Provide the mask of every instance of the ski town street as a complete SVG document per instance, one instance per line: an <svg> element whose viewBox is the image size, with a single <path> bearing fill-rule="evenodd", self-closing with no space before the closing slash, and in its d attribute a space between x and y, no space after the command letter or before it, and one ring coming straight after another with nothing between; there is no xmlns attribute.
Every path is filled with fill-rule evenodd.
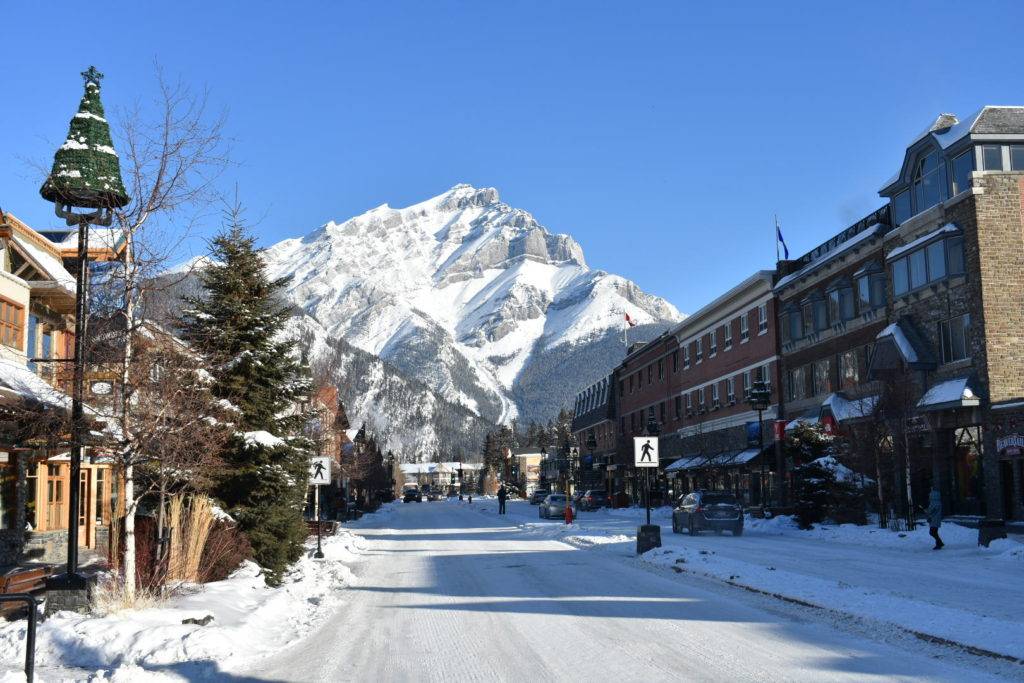
<svg viewBox="0 0 1024 683"><path fill-rule="evenodd" d="M388 3L140 3L106 10L58 1L6 6L0 199L0 683L483 681L1024 681L1024 103L1020 103L1021 2L990 0L983 16L944 0L885 3L504 3L394 0Z"/></svg>

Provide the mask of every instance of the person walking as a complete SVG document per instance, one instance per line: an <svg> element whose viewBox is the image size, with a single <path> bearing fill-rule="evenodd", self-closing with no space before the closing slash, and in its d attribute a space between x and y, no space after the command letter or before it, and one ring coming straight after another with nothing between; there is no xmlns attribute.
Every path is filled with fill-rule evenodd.
<svg viewBox="0 0 1024 683"><path fill-rule="evenodd" d="M936 488L932 488L929 497L929 505L927 511L927 518L929 525L929 533L935 541L934 550L938 550L945 546L939 535L939 528L943 520L941 494Z"/></svg>
<svg viewBox="0 0 1024 683"><path fill-rule="evenodd" d="M497 496L499 504L499 514L505 514L506 508L507 491L503 483L497 491Z"/></svg>

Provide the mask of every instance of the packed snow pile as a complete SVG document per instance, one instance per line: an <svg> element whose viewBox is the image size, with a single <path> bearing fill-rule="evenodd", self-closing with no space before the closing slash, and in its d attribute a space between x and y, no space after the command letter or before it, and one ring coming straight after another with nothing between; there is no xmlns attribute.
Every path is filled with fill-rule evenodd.
<svg viewBox="0 0 1024 683"><path fill-rule="evenodd" d="M139 680L143 671L173 670L173 665L188 662L189 671L225 671L268 655L307 634L343 603L344 588L357 582L350 566L359 560L365 540L345 530L322 540L324 559L314 559L315 541L307 544L306 553L291 569L279 588L267 588L258 566L248 561L226 580L193 587L191 591L149 608L124 610L104 616L84 615L62 612L39 624L36 660L38 667L63 667L100 672L112 680ZM0 625L0 662L7 671L18 670L23 663L25 620ZM182 622L189 619L201 621L212 616L206 625Z"/></svg>

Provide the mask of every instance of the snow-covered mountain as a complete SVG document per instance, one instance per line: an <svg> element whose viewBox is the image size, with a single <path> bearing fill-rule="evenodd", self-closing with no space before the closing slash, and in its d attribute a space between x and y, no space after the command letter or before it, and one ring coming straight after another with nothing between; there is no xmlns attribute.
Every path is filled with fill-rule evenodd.
<svg viewBox="0 0 1024 683"><path fill-rule="evenodd" d="M295 328L310 343L310 359L315 365L339 354L337 340L381 359L387 366L441 400L463 407L488 423L506 422L514 418L547 420L559 406L568 404L577 390L605 373L622 355L621 333L625 313L640 324L632 338L648 337L682 317L670 303L644 292L627 279L587 267L581 248L569 235L550 233L527 212L500 202L496 189L458 185L439 196L400 210L384 205L341 223L330 222L305 237L282 241L265 251L270 275L291 278L288 295L296 310Z"/></svg>

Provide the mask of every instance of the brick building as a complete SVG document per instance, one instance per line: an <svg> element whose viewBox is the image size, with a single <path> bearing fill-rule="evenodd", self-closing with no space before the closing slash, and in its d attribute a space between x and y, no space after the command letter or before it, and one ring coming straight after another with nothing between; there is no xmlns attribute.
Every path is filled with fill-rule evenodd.
<svg viewBox="0 0 1024 683"><path fill-rule="evenodd" d="M574 415L571 428L580 451L577 478L581 491L596 488L606 488L606 476L607 466L613 461L617 446L617 436L615 426L615 414L616 406L613 375L609 375L583 390L577 395L574 407Z"/></svg>

